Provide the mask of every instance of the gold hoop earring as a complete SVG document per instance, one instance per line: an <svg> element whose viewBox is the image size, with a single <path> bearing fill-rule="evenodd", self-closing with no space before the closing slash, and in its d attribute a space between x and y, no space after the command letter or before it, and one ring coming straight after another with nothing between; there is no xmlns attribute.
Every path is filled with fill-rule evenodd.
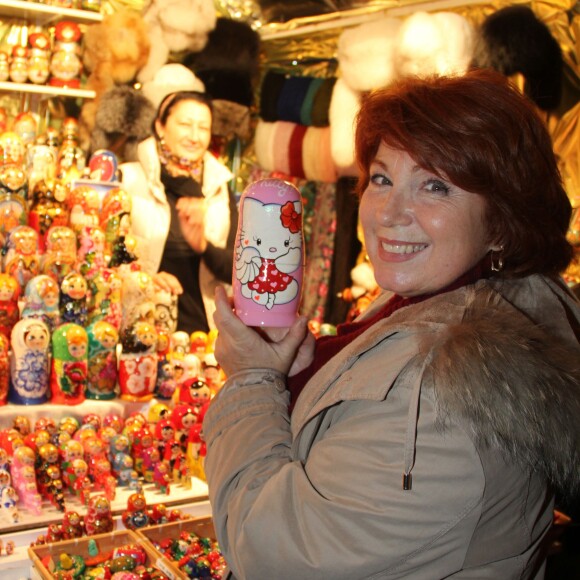
<svg viewBox="0 0 580 580"><path fill-rule="evenodd" d="M490 254L491 264L491 270L495 272L501 272L504 266L503 254L502 256L503 250L503 246L500 246L498 251L491 250L491 256Z"/></svg>

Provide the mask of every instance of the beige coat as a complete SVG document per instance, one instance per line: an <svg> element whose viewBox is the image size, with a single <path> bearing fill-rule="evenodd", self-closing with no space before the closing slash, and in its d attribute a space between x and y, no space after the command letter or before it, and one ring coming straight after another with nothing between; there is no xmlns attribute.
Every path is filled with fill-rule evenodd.
<svg viewBox="0 0 580 580"><path fill-rule="evenodd" d="M144 270L152 274L158 271L169 230L170 220L170 209L160 177L161 169L155 139L151 137L138 145L138 162L121 164L123 188L131 194L132 203L131 220L132 232L137 242L137 251ZM205 221L205 234L208 241L218 248L225 248L230 228L229 196L227 184L233 177L232 173L211 154L207 152L204 157L204 173L202 192L207 202L207 211ZM200 286L209 326L213 328L214 291L219 282L202 261L200 265Z"/></svg>
<svg viewBox="0 0 580 580"><path fill-rule="evenodd" d="M580 434L577 426L580 413L580 348L574 332L580 328L579 305L557 284L540 276L509 282L483 281L402 309L368 329L331 360L307 383L289 420L284 377L266 369L232 375L209 409L203 424L208 453L205 464L217 536L225 556L236 578L253 580L316 579L521 579L544 577L540 544L552 521L553 497L547 482L567 492L580 488ZM412 489L402 489L404 472L412 474Z"/></svg>

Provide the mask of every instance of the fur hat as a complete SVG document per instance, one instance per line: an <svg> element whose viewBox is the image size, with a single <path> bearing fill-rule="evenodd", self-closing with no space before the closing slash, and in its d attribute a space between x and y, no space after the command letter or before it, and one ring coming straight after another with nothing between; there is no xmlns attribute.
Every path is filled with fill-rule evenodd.
<svg viewBox="0 0 580 580"><path fill-rule="evenodd" d="M152 0L143 17L148 26L149 38L156 50L151 51L147 64L141 69L138 79L142 83L151 80L159 69L166 63L171 52L192 51L201 51L207 42L209 33L216 25L216 13L213 0Z"/></svg>
<svg viewBox="0 0 580 580"><path fill-rule="evenodd" d="M91 135L91 151L106 149L113 151L117 156L120 162L137 161L137 146L139 142L151 135L151 127L157 110L146 97L140 92L126 85L113 88L108 91L101 97L95 120L95 127Z"/></svg>
<svg viewBox="0 0 580 580"><path fill-rule="evenodd" d="M355 159L354 147L355 119L360 107L361 98L360 93L349 87L343 79L339 77L334 86L329 111L331 142L331 155L339 175L358 175Z"/></svg>
<svg viewBox="0 0 580 580"><path fill-rule="evenodd" d="M143 93L153 105L156 110L159 105L166 95L179 91L190 91L205 92L205 87L202 81L196 77L193 72L181 64L177 63L173 63L162 66L151 80L143 83L142 89Z"/></svg>
<svg viewBox="0 0 580 580"><path fill-rule="evenodd" d="M394 46L401 23L400 19L392 18L382 18L344 31L339 37L337 53L341 75L348 86L355 91L367 91L388 85L395 77L395 66L393 60Z"/></svg>
<svg viewBox="0 0 580 580"><path fill-rule="evenodd" d="M561 97L563 66L562 51L557 41L551 34L547 26L537 18L532 10L525 6L517 5L503 8L492 14L484 21L480 29L473 60L475 66L492 68L508 76L521 72L525 79L524 91L543 111L557 108Z"/></svg>

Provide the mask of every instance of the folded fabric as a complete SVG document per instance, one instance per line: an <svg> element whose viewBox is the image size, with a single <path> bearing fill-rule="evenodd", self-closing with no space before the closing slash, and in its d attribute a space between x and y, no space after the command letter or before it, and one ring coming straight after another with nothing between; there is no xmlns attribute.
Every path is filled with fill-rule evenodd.
<svg viewBox="0 0 580 580"><path fill-rule="evenodd" d="M284 74L271 70L269 70L265 75L261 85L260 104L260 116L264 121L271 122L278 120L278 102L281 91L286 79Z"/></svg>
<svg viewBox="0 0 580 580"><path fill-rule="evenodd" d="M297 123L301 123L301 108L312 80L310 77L292 76L287 78L282 87L277 104L278 116L278 120L287 121Z"/></svg>

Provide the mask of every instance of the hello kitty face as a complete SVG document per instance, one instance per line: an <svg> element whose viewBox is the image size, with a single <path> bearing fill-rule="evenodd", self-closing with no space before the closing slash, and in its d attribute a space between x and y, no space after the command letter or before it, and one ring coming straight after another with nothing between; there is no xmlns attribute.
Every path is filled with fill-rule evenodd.
<svg viewBox="0 0 580 580"><path fill-rule="evenodd" d="M242 250L247 247L253 247L258 250L262 258L274 260L288 253L291 248L301 247L301 233L299 228L294 234L291 228L285 226L282 219L282 206L278 204L265 204L252 198L247 198L243 201L242 216L242 225L240 237L240 245ZM299 204L294 204L296 212L299 216Z"/></svg>

